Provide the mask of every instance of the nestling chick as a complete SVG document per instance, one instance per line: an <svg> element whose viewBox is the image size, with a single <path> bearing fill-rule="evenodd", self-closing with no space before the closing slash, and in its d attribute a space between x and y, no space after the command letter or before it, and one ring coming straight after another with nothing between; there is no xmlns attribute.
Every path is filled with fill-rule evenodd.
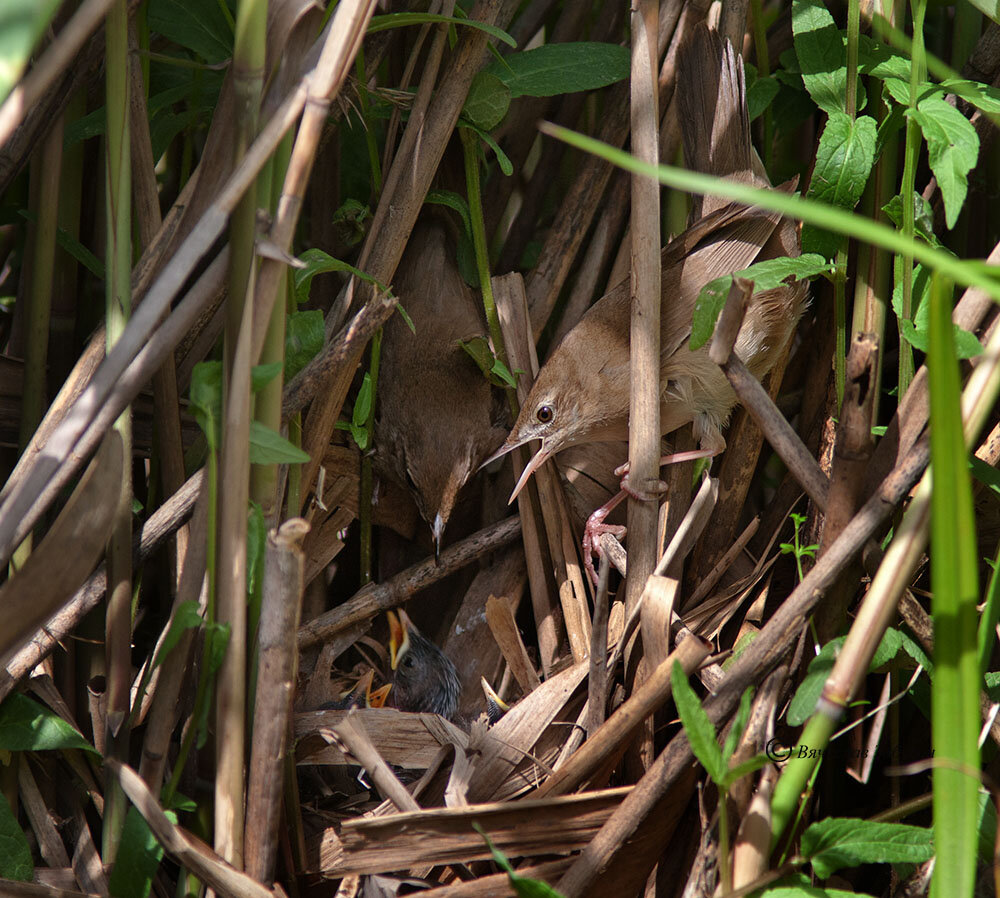
<svg viewBox="0 0 1000 898"><path fill-rule="evenodd" d="M374 671L370 669L357 681L354 687L341 694L339 699L327 702L319 706L318 710L348 710L356 708L380 708L384 706L388 695L391 690L391 684L386 684L376 689L372 689Z"/></svg>
<svg viewBox="0 0 1000 898"><path fill-rule="evenodd" d="M437 550L459 492L487 456L502 442L509 421L501 394L493 389L459 343L487 333L481 305L458 271L447 223L439 215L426 213L418 220L396 274L394 290L417 332L412 332L400 315L394 315L385 326L378 391L379 408L375 430L375 468L381 476L389 477L411 493L423 518L430 525Z"/></svg>
<svg viewBox="0 0 1000 898"><path fill-rule="evenodd" d="M709 360L707 346L692 352L688 346L694 307L701 287L713 279L740 270L763 259L800 253L796 224L773 213L705 197L698 219L662 250L660 393L661 433L666 434L692 421L702 457L716 454L726 446L720 432L737 399L721 369ZM561 342L540 371L511 432L497 456L535 439L542 444L523 472L512 499L541 464L563 448L582 443L628 438L630 360L629 355L630 311L629 284L626 280L595 303ZM742 63L730 44L700 25L682 54L678 83L685 155L689 168L765 187L771 187L751 147ZM807 285L800 283L753 295L734 350L755 376L762 379L787 347L803 310Z"/></svg>
<svg viewBox="0 0 1000 898"><path fill-rule="evenodd" d="M451 660L418 630L401 608L398 613L387 612L390 628L390 664L393 674L391 696L398 710L439 714L447 719L452 719L457 711L461 687L457 671Z"/></svg>

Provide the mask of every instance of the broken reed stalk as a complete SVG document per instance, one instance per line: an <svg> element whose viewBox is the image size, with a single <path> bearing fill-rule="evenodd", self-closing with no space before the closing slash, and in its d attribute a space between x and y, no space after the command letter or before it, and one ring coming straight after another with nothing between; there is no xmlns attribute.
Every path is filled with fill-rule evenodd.
<svg viewBox="0 0 1000 898"><path fill-rule="evenodd" d="M245 850L245 870L254 879L269 884L273 881L278 845L278 825L282 815L281 800L297 664L296 636L304 586L304 559L302 541L308 531L308 524L300 518L292 518L268 535L258 636L259 659L253 722L252 750L248 772Z"/></svg>
<svg viewBox="0 0 1000 898"><path fill-rule="evenodd" d="M631 313L630 336L629 479L635 491L656 493L659 481L660 435L660 308L661 290L659 185L655 179L633 175L631 202ZM631 151L649 165L658 165L657 46L658 0L639 0L632 10L631 104ZM649 498L642 500L629 496L627 512L629 571L625 586L625 609L632 610L656 564L658 502Z"/></svg>

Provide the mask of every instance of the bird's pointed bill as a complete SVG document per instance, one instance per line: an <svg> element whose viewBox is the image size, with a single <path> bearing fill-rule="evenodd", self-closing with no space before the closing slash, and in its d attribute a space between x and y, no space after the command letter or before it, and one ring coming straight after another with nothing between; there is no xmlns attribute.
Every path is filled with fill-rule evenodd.
<svg viewBox="0 0 1000 898"><path fill-rule="evenodd" d="M435 562L439 564L440 560L441 543L446 521L439 512L435 517L435 519L431 529L434 540L435 552Z"/></svg>
<svg viewBox="0 0 1000 898"><path fill-rule="evenodd" d="M511 434L501 447L484 461L476 471L481 471L495 461L501 458L520 446L530 441L531 438L514 439L514 434Z"/></svg>
<svg viewBox="0 0 1000 898"><path fill-rule="evenodd" d="M547 449L545 440L543 440L540 448L532 457L524 469L513 490L507 504L512 504L526 484L531 475L551 456L551 452Z"/></svg>
<svg viewBox="0 0 1000 898"><path fill-rule="evenodd" d="M393 611L386 611L390 632L389 650L390 654L390 669L396 670L401 659L409 648L410 644L407 624L409 619L401 610L398 617Z"/></svg>
<svg viewBox="0 0 1000 898"><path fill-rule="evenodd" d="M371 708L383 708L392 687L392 684L385 684L377 689L370 691L367 696L367 706Z"/></svg>

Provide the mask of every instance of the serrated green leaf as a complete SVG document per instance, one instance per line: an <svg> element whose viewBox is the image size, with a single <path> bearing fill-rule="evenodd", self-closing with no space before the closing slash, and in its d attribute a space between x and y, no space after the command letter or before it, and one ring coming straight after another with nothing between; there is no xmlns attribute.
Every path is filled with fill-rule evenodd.
<svg viewBox="0 0 1000 898"><path fill-rule="evenodd" d="M727 772L727 766L723 758L722 752L717 742L715 729L690 685L681 665L675 661L671 675L672 695L686 734L694 754L716 784L723 784Z"/></svg>
<svg viewBox="0 0 1000 898"><path fill-rule="evenodd" d="M748 687L742 695L738 709L723 745L723 758L728 764L738 745L748 721L752 709L753 687Z"/></svg>
<svg viewBox="0 0 1000 898"><path fill-rule="evenodd" d="M946 216L946 225L950 230L956 222L967 194L967 174L977 163L979 148L979 139L972 124L954 107L949 104L939 95L932 95L920 100L916 108L909 113L919 125L927 143L929 164L937 179L944 203Z"/></svg>
<svg viewBox="0 0 1000 898"><path fill-rule="evenodd" d="M96 749L86 741L82 735L61 717L49 709L19 693L14 693L6 698L0 706L0 750L13 751L36 751L62 749L81 749L97 754Z"/></svg>
<svg viewBox="0 0 1000 898"><path fill-rule="evenodd" d="M474 77L462 110L463 115L474 124L485 131L491 131L503 120L510 106L511 96L510 90L500 78L488 71L481 71Z"/></svg>
<svg viewBox="0 0 1000 898"><path fill-rule="evenodd" d="M251 391L256 394L275 378L282 369L282 362L273 362L269 363L252 366L251 371Z"/></svg>
<svg viewBox="0 0 1000 898"><path fill-rule="evenodd" d="M6 0L0 7L0 79L0 103L4 100L20 78L37 43L47 28L60 5L59 0Z"/></svg>
<svg viewBox="0 0 1000 898"><path fill-rule="evenodd" d="M811 253L793 257L782 257L757 263L739 272L717 278L705 285L700 292L694 309L689 347L693 351L706 344L711 337L717 320L725 304L734 277L741 277L753 281L755 293L774 288L791 279L806 279L831 270L831 264L819 254Z"/></svg>
<svg viewBox="0 0 1000 898"><path fill-rule="evenodd" d="M232 26L220 8L220 4L201 0L150 0L147 16L150 30L157 32L177 44L196 53L210 64L221 63L232 56L234 36Z"/></svg>
<svg viewBox="0 0 1000 898"><path fill-rule="evenodd" d="M962 79L946 79L939 84L943 93L953 93L980 109L988 113L1000 113L1000 92L997 88L980 82Z"/></svg>
<svg viewBox="0 0 1000 898"><path fill-rule="evenodd" d="M154 667L159 666L176 646L186 630L199 627L203 621L198 602L193 600L180 603L177 607L154 663Z"/></svg>
<svg viewBox="0 0 1000 898"><path fill-rule="evenodd" d="M476 28L512 47L517 47L516 41L506 32L495 26L467 18L456 17L425 13L392 13L372 17L369 24L368 33L375 33L393 28L415 25L444 23L454 25L459 25Z"/></svg>
<svg viewBox="0 0 1000 898"><path fill-rule="evenodd" d="M320 249L312 248L303 252L299 258L300 262L304 263L304 267L295 269L294 273L295 293L296 303L300 305L308 300L312 279L319 274L341 271L352 274L359 279L376 287L379 291L392 295L391 290L371 276L357 268L343 261L336 259Z"/></svg>
<svg viewBox="0 0 1000 898"><path fill-rule="evenodd" d="M900 331L905 340L921 352L928 352L929 304L927 300L930 282L929 272L922 266L916 265L911 284L911 308L915 309L913 321L902 318L902 279L897 280L892 299L893 310L900 319ZM973 358L981 354L983 350L982 344L975 335L953 324L955 345L958 358L963 359Z"/></svg>
<svg viewBox="0 0 1000 898"><path fill-rule="evenodd" d="M827 818L809 826L803 834L801 842L801 855L810 861L817 876L823 880L841 868L868 863L922 863L934 856L933 839L930 829L905 824L877 822L854 818Z"/></svg>
<svg viewBox="0 0 1000 898"><path fill-rule="evenodd" d="M222 364L218 360L196 363L192 372L191 383L189 391L190 408L197 422L204 433L211 449L216 449L219 444L222 402Z"/></svg>
<svg viewBox="0 0 1000 898"><path fill-rule="evenodd" d="M786 714L786 722L792 726L799 726L812 715L825 683L834 665L837 656L844 641L844 637L837 637L823 646L819 654L812 658L807 669L807 674L797 689Z"/></svg>
<svg viewBox="0 0 1000 898"><path fill-rule="evenodd" d="M31 849L26 837L5 795L0 791L0 877L21 882L32 882L34 871Z"/></svg>
<svg viewBox="0 0 1000 898"><path fill-rule="evenodd" d="M814 171L807 197L852 210L859 200L867 182L874 162L877 128L875 120L867 115L852 119L843 112L831 112L820 139ZM803 228L802 243L803 252L817 252L828 258L834 258L843 238L839 235L807 225Z"/></svg>
<svg viewBox="0 0 1000 898"><path fill-rule="evenodd" d="M301 464L309 461L309 455L276 432L257 421L250 421L249 448L249 459L252 464Z"/></svg>
<svg viewBox="0 0 1000 898"><path fill-rule="evenodd" d="M941 244L934 232L933 223L933 209L930 203L918 193L914 191L915 213L915 234L933 246L940 248ZM881 208L887 217L898 229L902 229L903 221L902 196L898 194Z"/></svg>
<svg viewBox="0 0 1000 898"><path fill-rule="evenodd" d="M547 44L522 52L511 54L490 63L485 70L507 84L512 98L523 96L547 97L556 95L597 89L628 78L630 70L630 48L614 44L594 42L561 42Z"/></svg>
<svg viewBox="0 0 1000 898"><path fill-rule="evenodd" d="M108 882L109 894L115 898L146 898L151 889L153 880L163 855L163 849L139 812L132 805L127 812L115 861ZM171 812L166 813L176 823L176 816Z"/></svg>
<svg viewBox="0 0 1000 898"><path fill-rule="evenodd" d="M325 324L322 311L316 309L312 310L297 310L289 314L286 319L285 344L285 379L288 383L317 355L324 345L325 337Z"/></svg>
<svg viewBox="0 0 1000 898"><path fill-rule="evenodd" d="M792 22L795 52L801 69L803 83L815 103L828 114L844 110L847 80L846 57L843 34L837 27L832 16L819 0L794 0L792 8Z"/></svg>

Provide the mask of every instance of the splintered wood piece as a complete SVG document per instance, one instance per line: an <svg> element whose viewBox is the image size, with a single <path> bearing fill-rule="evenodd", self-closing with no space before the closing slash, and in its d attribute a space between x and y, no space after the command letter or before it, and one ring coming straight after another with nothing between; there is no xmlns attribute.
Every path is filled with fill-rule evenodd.
<svg viewBox="0 0 1000 898"><path fill-rule="evenodd" d="M529 658L513 615L513 610L508 602L491 595L485 604L486 619L494 638L524 694L528 694L542 684Z"/></svg>
<svg viewBox="0 0 1000 898"><path fill-rule="evenodd" d="M494 798L502 785L523 762L530 761L529 753L542 734L567 703L587 675L588 663L577 664L546 681L516 705L495 725L486 734L471 782L469 801L480 802Z"/></svg>
<svg viewBox="0 0 1000 898"><path fill-rule="evenodd" d="M377 873L433 865L488 859L491 853L482 837L471 826L476 821L499 849L510 858L568 852L582 848L629 792L631 786L578 795L513 803L502 802L457 808L437 808L376 818L360 818L346 821L341 825L340 837L343 853L333 866L327 864L321 846L320 859L321 870L326 876L356 873Z"/></svg>
<svg viewBox="0 0 1000 898"><path fill-rule="evenodd" d="M468 737L456 726L436 715L404 712L389 708L354 709L355 714L381 757L389 764L409 769L425 769L433 763L442 745L455 744L464 749L468 746ZM350 712L337 710L301 712L294 716L294 733L296 741L296 760L298 764L343 765L351 763L337 747L325 744L318 732L323 728L335 728Z"/></svg>

